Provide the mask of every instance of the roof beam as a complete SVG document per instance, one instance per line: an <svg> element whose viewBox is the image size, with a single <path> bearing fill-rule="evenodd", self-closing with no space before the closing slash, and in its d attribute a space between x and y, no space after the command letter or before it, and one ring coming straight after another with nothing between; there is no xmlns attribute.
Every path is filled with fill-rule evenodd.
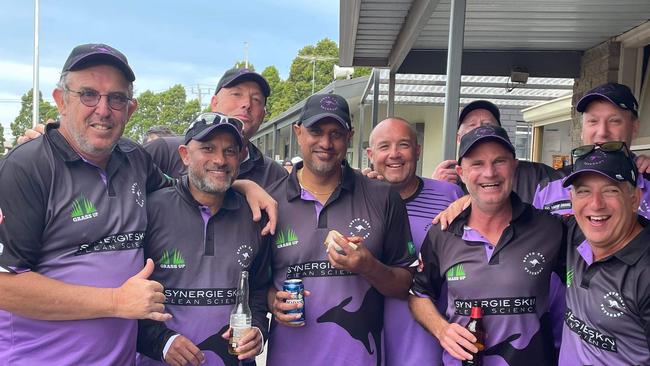
<svg viewBox="0 0 650 366"><path fill-rule="evenodd" d="M415 0L412 5L404 22L404 24L392 48L389 58L389 66L391 72L396 72L399 68L413 46L422 30L427 24L432 14L440 0Z"/></svg>
<svg viewBox="0 0 650 366"><path fill-rule="evenodd" d="M361 0L340 0L340 37L339 35L340 43L339 47L340 53L339 60L340 66L353 66L353 62L358 28L361 4Z"/></svg>

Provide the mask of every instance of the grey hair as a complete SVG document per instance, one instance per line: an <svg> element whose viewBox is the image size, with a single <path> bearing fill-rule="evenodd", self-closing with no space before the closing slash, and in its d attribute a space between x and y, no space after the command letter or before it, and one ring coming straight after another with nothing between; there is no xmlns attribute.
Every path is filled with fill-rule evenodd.
<svg viewBox="0 0 650 366"><path fill-rule="evenodd" d="M64 91L68 90L68 79L70 72L71 71L65 71L61 73L60 78L57 84L57 88ZM133 98L133 82L128 82L127 91L127 97L129 98Z"/></svg>

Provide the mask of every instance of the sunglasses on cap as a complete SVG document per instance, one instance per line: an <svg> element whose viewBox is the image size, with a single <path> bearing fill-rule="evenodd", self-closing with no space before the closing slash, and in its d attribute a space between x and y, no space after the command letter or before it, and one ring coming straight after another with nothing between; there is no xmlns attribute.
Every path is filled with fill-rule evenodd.
<svg viewBox="0 0 650 366"><path fill-rule="evenodd" d="M229 124L233 126L242 134L244 124L239 118L232 117L216 112L201 113L189 126L186 133L193 129L201 129L201 130L207 126L214 125L225 124Z"/></svg>
<svg viewBox="0 0 650 366"><path fill-rule="evenodd" d="M573 165L575 160L583 157L589 154L595 150L600 150L606 153L611 153L621 151L623 151L625 155L629 157L631 154L624 141L611 141L611 142L597 143L596 144L584 145L576 148L571 151L572 165Z"/></svg>

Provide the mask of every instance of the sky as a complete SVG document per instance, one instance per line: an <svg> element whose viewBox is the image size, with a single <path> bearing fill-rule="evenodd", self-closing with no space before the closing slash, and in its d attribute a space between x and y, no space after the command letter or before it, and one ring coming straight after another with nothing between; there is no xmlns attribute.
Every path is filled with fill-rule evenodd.
<svg viewBox="0 0 650 366"><path fill-rule="evenodd" d="M108 2L70 0L62 1L40 1L39 72L40 89L45 100L53 102L51 95L65 60L74 46L86 43L107 43L124 53L136 75L135 94L148 90L161 92L176 84L185 86L189 98L196 98L199 84L202 90L203 105L207 103L220 76L238 60L243 60L248 47L248 58L258 72L271 65L276 65L283 80L288 76L291 62L301 48L327 37L338 43L339 23L339 0L261 0L239 1L215 0L208 1L188 0L181 1L115 0ZM34 2L29 0L0 0L0 120L8 138L11 134L9 126L19 113L21 96L31 88L33 82Z"/></svg>

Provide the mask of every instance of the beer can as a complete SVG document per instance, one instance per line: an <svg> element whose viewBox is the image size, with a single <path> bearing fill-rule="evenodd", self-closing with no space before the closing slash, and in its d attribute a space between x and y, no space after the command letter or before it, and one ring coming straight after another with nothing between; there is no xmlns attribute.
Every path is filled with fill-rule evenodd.
<svg viewBox="0 0 650 366"><path fill-rule="evenodd" d="M284 281L283 286L283 291L288 292L293 295L291 299L287 299L285 303L292 304L302 304L302 308L290 310L285 313L289 314L297 314L302 313L301 317L288 323L299 325L304 324L305 320L304 313L305 315L304 298L304 287L302 279L290 279Z"/></svg>

